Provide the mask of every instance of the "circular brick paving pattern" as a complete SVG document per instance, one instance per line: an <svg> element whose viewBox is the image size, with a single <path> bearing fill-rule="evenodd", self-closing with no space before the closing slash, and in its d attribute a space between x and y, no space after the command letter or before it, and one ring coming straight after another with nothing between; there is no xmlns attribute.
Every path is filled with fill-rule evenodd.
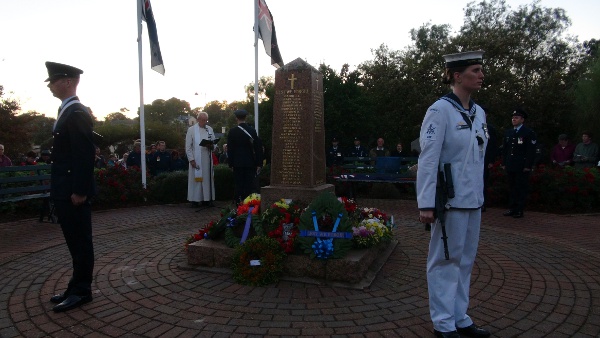
<svg viewBox="0 0 600 338"><path fill-rule="evenodd" d="M249 337L272 336L430 337L432 328L429 318L425 266L429 234L414 219L415 207L412 201L367 201L394 215L400 226L396 234L399 244L368 288L361 290L284 281L268 287L249 287L236 284L228 273L182 269L185 259L183 240L201 225L217 217L218 211L195 212L183 206L165 206L119 210L94 214L96 263L93 290L94 301L78 309L59 314L51 311L50 295L63 290L70 276L70 261L66 247L55 233L60 228L44 229L39 240L49 239L46 243L31 244L32 249L11 247L14 252L1 261L0 312L0 337L146 336L150 337L229 336ZM572 219L564 218L562 223L544 222L543 217L551 219L552 215L537 214L542 224L534 225L502 218L500 210L489 211L484 215L479 252L472 278L470 314L476 322L492 331L496 337L597 337L600 333L600 250L585 245L589 239L583 234L564 230ZM562 226L564 236L547 236L548 232L560 234L559 230L537 233L536 229L550 223L555 227ZM587 236L597 236L583 223Z"/></svg>

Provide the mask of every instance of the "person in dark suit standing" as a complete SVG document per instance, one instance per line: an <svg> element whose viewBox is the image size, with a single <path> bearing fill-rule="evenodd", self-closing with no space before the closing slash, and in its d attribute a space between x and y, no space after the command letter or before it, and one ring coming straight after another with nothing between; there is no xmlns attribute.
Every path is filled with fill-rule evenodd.
<svg viewBox="0 0 600 338"><path fill-rule="evenodd" d="M512 127L505 132L503 143L503 167L506 170L509 184L510 194L509 210L502 215L507 216L511 216L515 218L520 218L524 217L524 207L528 192L529 178L533 165L535 156L537 139L535 132L523 124L528 115L523 109L517 108L512 115Z"/></svg>
<svg viewBox="0 0 600 338"><path fill-rule="evenodd" d="M95 148L93 141L93 120L87 108L79 102L76 92L82 70L71 66L52 62L46 62L48 73L47 85L54 96L62 101L57 119L53 128L53 139L51 175L51 194L64 237L72 259L73 274L65 291L49 299L56 304L52 311L61 312L76 308L92 300L91 285L93 277L94 257L90 200L95 192L94 170Z"/></svg>
<svg viewBox="0 0 600 338"><path fill-rule="evenodd" d="M235 110L235 114L238 126L229 131L227 142L228 162L229 167L233 168L235 188L234 199L236 203L239 203L252 193L256 192L255 178L259 175L263 164L263 149L262 144L254 128L247 124L245 121L247 114L247 110Z"/></svg>

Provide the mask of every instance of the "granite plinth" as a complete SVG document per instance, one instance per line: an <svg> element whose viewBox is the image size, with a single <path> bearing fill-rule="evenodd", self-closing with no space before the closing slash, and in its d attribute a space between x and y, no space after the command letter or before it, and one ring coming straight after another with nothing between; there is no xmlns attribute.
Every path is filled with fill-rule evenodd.
<svg viewBox="0 0 600 338"><path fill-rule="evenodd" d="M368 249L351 250L344 258L324 260L312 259L307 255L287 255L284 270L284 277L306 282L313 282L317 280L317 284L337 282L347 286L361 288L368 286L397 244L397 240ZM187 254L188 266L198 266L208 268L213 268L222 272L224 268L229 269L234 249L227 247L223 241L202 240L189 244Z"/></svg>
<svg viewBox="0 0 600 338"><path fill-rule="evenodd" d="M260 192L261 194L261 210L267 210L273 203L282 199L292 199L294 202L308 205L319 195L324 192L328 192L335 193L335 187L330 184L324 184L314 187L301 187L279 186L273 186L273 185L262 187Z"/></svg>

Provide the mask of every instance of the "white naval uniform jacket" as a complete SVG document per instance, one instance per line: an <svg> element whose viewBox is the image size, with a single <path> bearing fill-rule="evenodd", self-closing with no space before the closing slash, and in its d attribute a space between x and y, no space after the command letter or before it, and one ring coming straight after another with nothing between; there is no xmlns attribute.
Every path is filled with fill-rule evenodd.
<svg viewBox="0 0 600 338"><path fill-rule="evenodd" d="M419 210L433 210L435 206L436 185L438 178L438 172L444 163L451 163L455 197L448 201L450 208L469 209L480 208L483 204L483 179L485 148L488 141L484 128L486 121L484 109L473 103L471 110L466 112L459 104L454 104L446 100L447 96L436 101L427 111L420 131L420 143L421 151L418 162L417 181L416 185L418 206ZM462 116L460 110L468 115L474 113L475 117L472 123L472 129L468 128L468 124ZM478 145L477 134L484 141L483 145Z"/></svg>

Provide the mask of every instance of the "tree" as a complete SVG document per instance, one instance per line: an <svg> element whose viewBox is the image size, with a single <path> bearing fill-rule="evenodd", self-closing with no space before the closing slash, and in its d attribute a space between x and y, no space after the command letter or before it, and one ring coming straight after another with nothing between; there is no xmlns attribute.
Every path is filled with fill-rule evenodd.
<svg viewBox="0 0 600 338"><path fill-rule="evenodd" d="M174 97L168 100L157 99L149 105L144 105L145 120L158 122L166 124L176 123L179 116L190 114L191 110L190 105L187 101L181 100ZM139 114L139 108L138 110L138 116Z"/></svg>
<svg viewBox="0 0 600 338"><path fill-rule="evenodd" d="M573 97L568 93L576 79L570 71L580 61L576 49L576 43L563 37L571 22L562 8L541 8L538 0L512 11L503 0L491 0L478 3L470 3L465 10L465 22L458 36L453 39L452 50L484 49L485 53L484 70L485 76L484 87L476 96L478 101L492 108L494 115L489 118L500 126L507 126L510 114L516 106L523 106L529 113L528 124L534 127L542 144L553 144L558 134L565 132L570 123L574 105Z"/></svg>
<svg viewBox="0 0 600 338"><path fill-rule="evenodd" d="M588 71L584 74L578 82L575 88L575 94L577 107L579 112L576 116L575 123L577 135L586 130L589 131L596 131L595 136L600 130L600 121L599 117L600 113L600 55L597 55L590 64Z"/></svg>
<svg viewBox="0 0 600 338"><path fill-rule="evenodd" d="M121 121L130 120L121 112L112 112L114 113L109 113L105 118L105 122L120 120Z"/></svg>

